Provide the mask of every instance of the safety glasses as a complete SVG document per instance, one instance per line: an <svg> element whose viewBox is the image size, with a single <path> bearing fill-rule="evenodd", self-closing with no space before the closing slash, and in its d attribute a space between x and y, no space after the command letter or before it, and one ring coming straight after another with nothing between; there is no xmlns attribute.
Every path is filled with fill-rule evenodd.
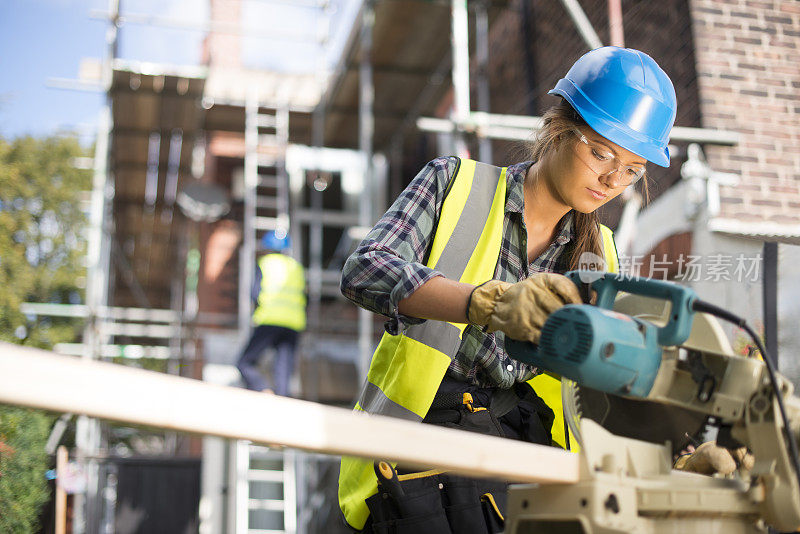
<svg viewBox="0 0 800 534"><path fill-rule="evenodd" d="M581 161L594 172L601 176L611 175L619 173L618 185L623 186L627 186L635 183L643 177L646 171L645 166L635 165L623 165L616 156L605 147L589 139L579 130L576 127L573 131L579 141L574 147L576 154Z"/></svg>

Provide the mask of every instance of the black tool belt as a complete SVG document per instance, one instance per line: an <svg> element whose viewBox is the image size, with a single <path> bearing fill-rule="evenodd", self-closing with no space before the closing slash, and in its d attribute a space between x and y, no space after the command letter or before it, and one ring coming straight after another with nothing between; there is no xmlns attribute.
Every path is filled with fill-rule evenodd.
<svg viewBox="0 0 800 534"><path fill-rule="evenodd" d="M503 532L503 518L498 498L504 506L507 484L502 481L479 480L462 477L440 471L431 471L404 473L395 471L385 462L375 464L378 477L378 493L367 499L370 515L371 532L378 534L482 534Z"/></svg>
<svg viewBox="0 0 800 534"><path fill-rule="evenodd" d="M408 471L399 467L395 471L387 462L376 462L375 467L378 480L378 493L366 500L371 515L364 532L383 534L492 534L502 532L506 506L508 481L467 478L436 470L419 472ZM517 384L513 389L479 388L445 377L423 422L485 434L550 445L552 441L550 431L554 417L552 411L527 384Z"/></svg>
<svg viewBox="0 0 800 534"><path fill-rule="evenodd" d="M517 383L510 389L484 388L474 386L445 377L423 422L467 430L539 444L552 445L551 427L555 418L552 410L535 392L527 383ZM472 398L468 403L465 399L467 395Z"/></svg>

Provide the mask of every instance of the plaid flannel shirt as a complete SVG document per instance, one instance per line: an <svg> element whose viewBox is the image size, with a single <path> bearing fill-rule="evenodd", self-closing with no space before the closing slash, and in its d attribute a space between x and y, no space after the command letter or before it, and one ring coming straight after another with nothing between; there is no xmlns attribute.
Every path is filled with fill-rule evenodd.
<svg viewBox="0 0 800 534"><path fill-rule="evenodd" d="M343 295L363 308L390 317L385 326L389 334L397 334L407 325L418 324L425 320L399 315L397 304L430 279L443 275L423 264L433 238L445 191L457 163L456 157L442 157L431 161L423 168L382 217L345 263L342 274L341 289ZM523 217L523 179L532 162L528 161L509 166L506 173L507 189L502 244L494 278L514 283L524 279L534 272L565 272L568 254L563 254L573 237L572 211L562 219L557 236L543 253L529 264L527 260L527 235ZM483 327L466 325L458 351L447 371L448 376L481 387L510 388L516 382L526 381L539 373L536 368L509 358L504 349L504 336L503 332L487 333Z"/></svg>

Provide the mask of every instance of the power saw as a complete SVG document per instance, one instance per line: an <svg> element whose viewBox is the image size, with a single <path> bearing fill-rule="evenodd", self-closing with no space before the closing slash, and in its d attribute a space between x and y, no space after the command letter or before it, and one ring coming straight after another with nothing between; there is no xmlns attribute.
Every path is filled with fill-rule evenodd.
<svg viewBox="0 0 800 534"><path fill-rule="evenodd" d="M616 436L589 419L566 418L581 444L581 480L574 486L538 485L513 486L509 496L509 515L506 532L581 532L586 533L667 532L765 532L768 525L783 531L800 528L800 489L797 476L796 439L800 425L800 400L792 396L793 387L787 379L773 373L762 359L735 356L715 315L730 319L732 314L700 300L692 289L674 283L610 273L575 271L566 274L579 286L596 292L596 304L566 305L550 315L543 327L538 345L506 339L506 349L511 357L563 377L566 393L576 386L622 398L696 414L718 429L717 443L727 447L747 446L756 459L753 469L732 479L715 478L671 470L673 446Z"/></svg>

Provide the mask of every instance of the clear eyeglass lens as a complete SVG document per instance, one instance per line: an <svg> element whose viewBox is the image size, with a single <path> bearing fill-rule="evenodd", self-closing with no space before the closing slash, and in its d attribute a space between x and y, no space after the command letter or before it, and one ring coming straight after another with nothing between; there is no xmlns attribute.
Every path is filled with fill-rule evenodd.
<svg viewBox="0 0 800 534"><path fill-rule="evenodd" d="M630 185L642 178L645 172L645 168L638 166L623 166L617 158L600 145L595 144L590 141L582 134L577 133L580 140L588 149L589 154L586 162L592 170L601 175L607 175L619 170L619 183L622 185Z"/></svg>

